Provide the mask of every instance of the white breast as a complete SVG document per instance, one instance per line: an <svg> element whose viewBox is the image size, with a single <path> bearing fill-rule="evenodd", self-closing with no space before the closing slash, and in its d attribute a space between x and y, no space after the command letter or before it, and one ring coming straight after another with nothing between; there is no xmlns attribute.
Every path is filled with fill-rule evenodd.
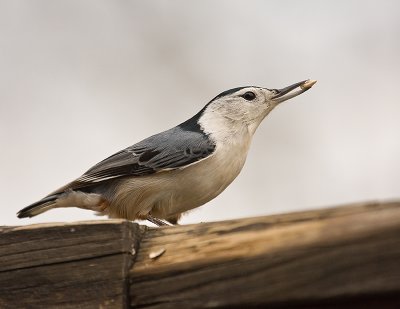
<svg viewBox="0 0 400 309"><path fill-rule="evenodd" d="M113 212L119 216L125 217L129 219L134 219L140 217L145 217L150 211L153 216L160 218L166 218L184 212L202 205L219 195L239 174L245 162L250 144L251 140L251 135L246 128L241 134L237 134L218 143L215 152L209 157L191 165L185 168L162 172L155 174L129 179L122 183L110 208L110 215L113 216Z"/></svg>
<svg viewBox="0 0 400 309"><path fill-rule="evenodd" d="M248 149L248 145L238 144L233 145L221 145L217 147L214 154L207 159L188 167L165 176L168 177L168 181L172 184L171 188L170 203L162 203L151 212L155 212L165 213L162 217L173 215L195 208L204 204L216 197L231 184L232 181L237 177L245 163Z"/></svg>

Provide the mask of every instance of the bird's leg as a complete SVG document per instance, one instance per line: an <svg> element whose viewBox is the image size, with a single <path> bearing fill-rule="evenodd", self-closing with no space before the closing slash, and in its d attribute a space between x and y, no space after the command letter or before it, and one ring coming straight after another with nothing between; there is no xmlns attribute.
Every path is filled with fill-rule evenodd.
<svg viewBox="0 0 400 309"><path fill-rule="evenodd" d="M149 214L146 219L150 222L160 227L161 226L171 226L173 225L169 223L161 219L160 219L153 217Z"/></svg>

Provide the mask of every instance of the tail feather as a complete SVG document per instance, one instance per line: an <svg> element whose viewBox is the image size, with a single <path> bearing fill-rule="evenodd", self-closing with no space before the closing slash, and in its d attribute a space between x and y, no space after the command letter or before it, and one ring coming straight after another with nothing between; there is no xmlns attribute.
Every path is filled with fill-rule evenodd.
<svg viewBox="0 0 400 309"><path fill-rule="evenodd" d="M17 217L20 218L32 217L42 213L52 208L56 205L56 200L59 198L60 194L56 194L44 198L24 208L17 213Z"/></svg>

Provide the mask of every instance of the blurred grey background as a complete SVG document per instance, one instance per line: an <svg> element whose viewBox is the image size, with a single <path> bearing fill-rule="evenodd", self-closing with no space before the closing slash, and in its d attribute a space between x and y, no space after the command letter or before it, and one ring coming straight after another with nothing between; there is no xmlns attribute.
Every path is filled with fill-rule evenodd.
<svg viewBox="0 0 400 309"><path fill-rule="evenodd" d="M318 79L316 86L305 94L281 105L270 114L258 130L244 170L232 185L215 200L185 216L182 222L186 223L271 214L367 200L400 198L400 61L400 1L394 1L104 1L25 1L0 1L0 155L1 225L15 225L39 222L83 220L97 218L90 212L77 209L57 209L29 220L18 220L15 215L18 210L77 177L98 161L150 135L169 128L190 117L212 98L224 90L238 86L251 85L280 88L308 78Z"/></svg>

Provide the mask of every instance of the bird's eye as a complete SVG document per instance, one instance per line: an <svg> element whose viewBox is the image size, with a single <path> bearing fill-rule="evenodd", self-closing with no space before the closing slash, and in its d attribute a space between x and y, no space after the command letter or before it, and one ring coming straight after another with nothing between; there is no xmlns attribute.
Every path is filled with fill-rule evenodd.
<svg viewBox="0 0 400 309"><path fill-rule="evenodd" d="M252 91L251 93L250 91L245 93L241 96L246 100L251 101L255 99L256 97L256 96Z"/></svg>

